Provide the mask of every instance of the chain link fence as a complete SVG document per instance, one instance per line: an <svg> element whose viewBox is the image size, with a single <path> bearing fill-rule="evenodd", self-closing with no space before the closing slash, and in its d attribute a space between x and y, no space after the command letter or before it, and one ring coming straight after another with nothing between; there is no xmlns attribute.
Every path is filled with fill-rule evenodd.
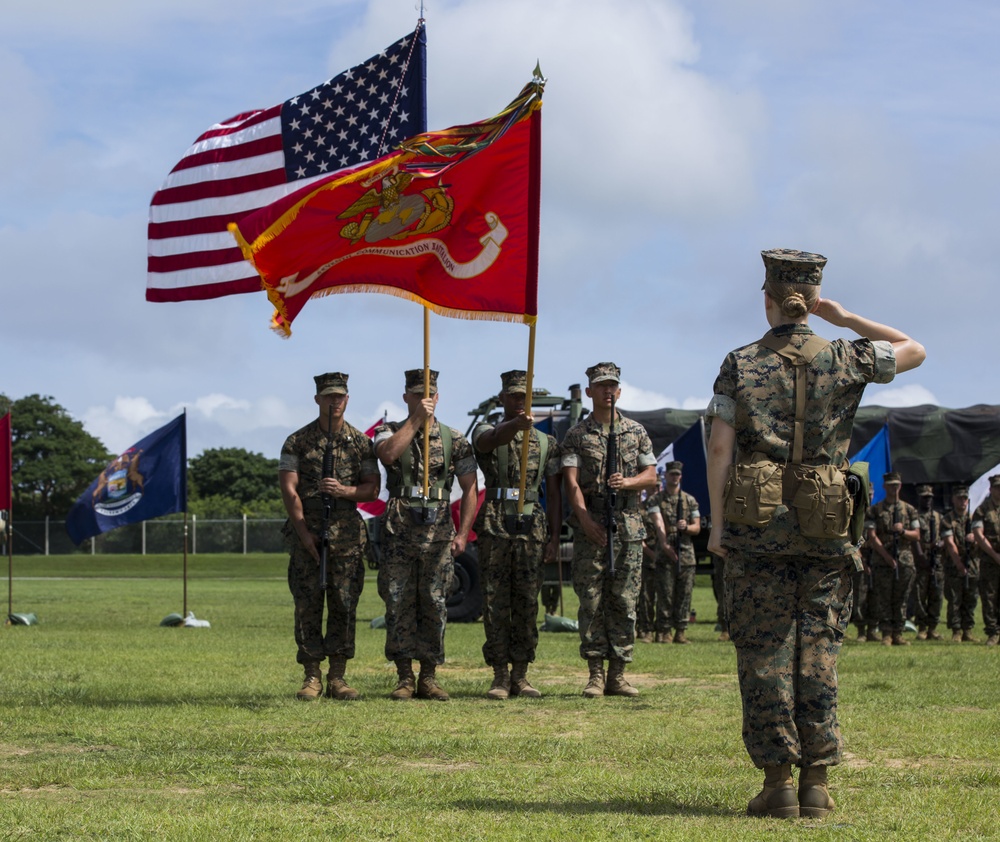
<svg viewBox="0 0 1000 842"><path fill-rule="evenodd" d="M156 554L181 552L183 548L185 523L183 519L164 518L120 527L88 540L77 548L68 537L63 520L17 521L12 522L12 543L14 555L111 554ZM283 552L285 548L281 531L284 518L202 519L192 515L187 520L189 553L268 553Z"/></svg>

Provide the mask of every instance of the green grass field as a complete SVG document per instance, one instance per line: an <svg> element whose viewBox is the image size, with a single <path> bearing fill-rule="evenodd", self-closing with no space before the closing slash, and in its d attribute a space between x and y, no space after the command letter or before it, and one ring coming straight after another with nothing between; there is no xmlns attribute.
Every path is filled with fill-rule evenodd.
<svg viewBox="0 0 1000 842"><path fill-rule="evenodd" d="M970 644L922 643L904 649L847 643L840 660L842 722L848 757L830 776L838 811L827 821L748 819L742 813L761 780L743 752L734 651L713 632L715 606L707 579L699 576L690 646L640 644L629 676L643 694L637 699L582 699L586 671L573 633L542 633L531 681L546 697L492 702L483 697L492 675L482 662L482 623L450 625L446 637L448 661L438 674L453 701L393 703L387 697L396 676L381 654L385 634L368 626L383 610L370 572L359 611L358 654L347 675L364 698L356 703L295 701L302 673L294 661L291 603L281 556L198 555L189 564L188 605L211 629L160 628L161 618L182 608L181 559L173 556L32 557L15 559L14 612L36 612L40 624L0 629L0 839L186 840L249 839L716 839L971 840L1000 838L1000 651ZM575 601L567 588L566 613L575 616Z"/></svg>

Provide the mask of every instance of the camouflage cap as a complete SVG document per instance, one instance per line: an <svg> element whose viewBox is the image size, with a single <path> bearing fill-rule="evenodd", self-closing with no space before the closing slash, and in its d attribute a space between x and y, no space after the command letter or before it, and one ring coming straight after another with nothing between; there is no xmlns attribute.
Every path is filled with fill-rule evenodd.
<svg viewBox="0 0 1000 842"><path fill-rule="evenodd" d="M680 461L671 461L665 464L665 473L683 473L683 463Z"/></svg>
<svg viewBox="0 0 1000 842"><path fill-rule="evenodd" d="M996 474L989 477L989 481L991 489L992 488L1000 485L1000 474Z"/></svg>
<svg viewBox="0 0 1000 842"><path fill-rule="evenodd" d="M897 472L888 472L883 475L883 485L894 484L902 484L901 475Z"/></svg>
<svg viewBox="0 0 1000 842"><path fill-rule="evenodd" d="M933 496L934 493L932 485L927 484L918 485L917 492L918 497Z"/></svg>
<svg viewBox="0 0 1000 842"><path fill-rule="evenodd" d="M408 370L405 373L405 391L411 393L424 393L424 368ZM429 368L429 394L433 395L437 393L437 380L439 372Z"/></svg>
<svg viewBox="0 0 1000 842"><path fill-rule="evenodd" d="M962 484L952 486L952 495L956 497L969 497L968 487Z"/></svg>
<svg viewBox="0 0 1000 842"><path fill-rule="evenodd" d="M341 394L344 395L348 394L348 374L339 372L333 372L320 375L314 377L317 395Z"/></svg>
<svg viewBox="0 0 1000 842"><path fill-rule="evenodd" d="M608 381L620 382L620 368L612 362L602 362L590 367L586 371L589 383L592 384Z"/></svg>
<svg viewBox="0 0 1000 842"><path fill-rule="evenodd" d="M511 370L501 374L502 386L502 392L510 394L526 394L527 388L527 372L523 370Z"/></svg>
<svg viewBox="0 0 1000 842"><path fill-rule="evenodd" d="M788 284L806 284L819 285L822 281L822 271L827 262L827 258L819 254L789 249L771 249L762 251L761 255L765 266L765 282Z"/></svg>

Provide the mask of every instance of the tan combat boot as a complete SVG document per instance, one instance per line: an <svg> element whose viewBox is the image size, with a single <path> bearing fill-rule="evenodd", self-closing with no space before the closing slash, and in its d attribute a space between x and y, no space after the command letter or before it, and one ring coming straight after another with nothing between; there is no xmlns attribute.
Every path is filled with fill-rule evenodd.
<svg viewBox="0 0 1000 842"><path fill-rule="evenodd" d="M494 679L492 684L486 695L487 698L499 700L507 699L511 693L511 677L508 671L508 667L506 663L503 664L497 664L493 666L494 674Z"/></svg>
<svg viewBox="0 0 1000 842"><path fill-rule="evenodd" d="M602 658L593 658L588 658L589 676L589 681L583 691L583 696L589 698L596 698L604 695L605 687L605 678L604 663Z"/></svg>
<svg viewBox="0 0 1000 842"><path fill-rule="evenodd" d="M881 644L884 646L892 646L893 642L892 635L889 633L883 633L881 639Z"/></svg>
<svg viewBox="0 0 1000 842"><path fill-rule="evenodd" d="M521 696L529 698L540 698L542 694L529 683L526 676L528 666L527 662L514 662L512 666L510 696Z"/></svg>
<svg viewBox="0 0 1000 842"><path fill-rule="evenodd" d="M835 803L828 793L827 784L827 765L803 767L800 772L798 793L799 815L812 818L823 818L829 815L835 809Z"/></svg>
<svg viewBox="0 0 1000 842"><path fill-rule="evenodd" d="M901 634L894 634L891 642L893 646L909 646L910 642L904 638L903 638Z"/></svg>
<svg viewBox="0 0 1000 842"><path fill-rule="evenodd" d="M943 640L942 635L937 631L935 626L929 626L927 633L927 639L930 640L939 641Z"/></svg>
<svg viewBox="0 0 1000 842"><path fill-rule="evenodd" d="M418 698L428 699L438 701L448 701L450 697L438 684L435 676L436 670L436 666L433 662L427 661L420 661L420 673L417 682L417 687L416 694Z"/></svg>
<svg viewBox="0 0 1000 842"><path fill-rule="evenodd" d="M978 643L979 639L975 637L972 633L970 629L967 629L962 631L961 642L967 642Z"/></svg>
<svg viewBox="0 0 1000 842"><path fill-rule="evenodd" d="M628 682L624 675L625 667L625 662L621 659L610 659L606 685L604 691L605 695L610 695L630 697L635 697L639 695L639 691Z"/></svg>
<svg viewBox="0 0 1000 842"><path fill-rule="evenodd" d="M762 791L750 801L747 807L747 815L781 818L791 818L800 816L800 808L791 773L791 764L785 764L781 766L764 767L765 777Z"/></svg>
<svg viewBox="0 0 1000 842"><path fill-rule="evenodd" d="M690 642L686 637L685 630L681 629L677 629L673 639L673 643L678 644L689 644Z"/></svg>
<svg viewBox="0 0 1000 842"><path fill-rule="evenodd" d="M918 627L918 631L916 636L916 640L923 641L927 640L928 636L927 630L923 627Z"/></svg>
<svg viewBox="0 0 1000 842"><path fill-rule="evenodd" d="M649 631L645 631L640 633L636 635L636 642L651 643L653 642L653 633Z"/></svg>
<svg viewBox="0 0 1000 842"><path fill-rule="evenodd" d="M328 675L326 696L333 699L350 701L360 699L360 693L348 685L344 677L346 669L346 658L342 656L335 656L330 658L330 669Z"/></svg>
<svg viewBox="0 0 1000 842"><path fill-rule="evenodd" d="M409 659L397 659L395 663L397 670L398 682L390 697L395 700L409 700L414 697L416 686L415 677L412 668L412 661Z"/></svg>
<svg viewBox="0 0 1000 842"><path fill-rule="evenodd" d="M302 686L295 696L300 700L307 701L313 701L319 699L323 693L321 668L319 662L309 662L304 664L304 680Z"/></svg>
<svg viewBox="0 0 1000 842"><path fill-rule="evenodd" d="M960 643L962 640L962 634L961 630L955 629L952 634L951 642L956 643Z"/></svg>
<svg viewBox="0 0 1000 842"><path fill-rule="evenodd" d="M986 645L989 646L997 646L1000 642L1000 634L994 633L987 638Z"/></svg>

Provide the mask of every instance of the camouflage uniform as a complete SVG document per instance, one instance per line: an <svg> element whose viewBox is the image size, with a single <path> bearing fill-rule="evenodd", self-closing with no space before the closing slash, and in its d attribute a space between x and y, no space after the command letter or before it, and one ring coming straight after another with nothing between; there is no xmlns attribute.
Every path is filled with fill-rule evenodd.
<svg viewBox="0 0 1000 842"><path fill-rule="evenodd" d="M444 663L444 638L447 615L446 598L455 570L450 545L456 533L447 496L455 477L476 472L476 463L469 443L459 431L450 427L452 447L449 469L444 484L444 500L429 500L428 507L437 509L437 520L431 525L415 523L410 514L411 501L395 495L405 484L401 459L386 467L387 487L391 493L381 524L381 551L378 575L378 591L386 606L386 632L385 655L388 660L414 659L439 665ZM442 474L444 462L440 425L435 418L431 427L429 443L429 482L432 487ZM423 468L423 432L415 436L409 446L414 474L422 484ZM375 434L375 448L391 437L400 427L402 422L391 422L377 427ZM419 510L419 501L413 499L412 508Z"/></svg>
<svg viewBox="0 0 1000 842"><path fill-rule="evenodd" d="M549 533L545 510L539 502L526 499L525 509L530 519L530 526L523 532L509 532L505 522L505 514L517 516L517 501L497 499L502 489L519 489L521 451L524 433L518 432L512 442L489 452L476 451L475 443L484 432L494 428L486 422L477 425L472 434L475 457L484 475L486 488L484 500L474 525L479 553L482 592L484 603L483 619L486 637L482 652L489 667L517 662L533 662L538 639L537 618L543 554ZM532 432L528 449L526 489L533 489L539 475L540 448L537 430ZM559 482L559 451L555 439L549 434L544 474L547 480ZM507 476L500 476L499 448L506 448Z"/></svg>
<svg viewBox="0 0 1000 842"><path fill-rule="evenodd" d="M944 572L942 539L943 519L941 513L934 509L932 503L930 509L918 511L921 536L921 556L916 565L915 606L915 617L919 634L925 633L929 636L937 635L936 628L940 621L944 589ZM918 493L921 498L930 497L933 501L933 491L930 485L919 487Z"/></svg>
<svg viewBox="0 0 1000 842"><path fill-rule="evenodd" d="M656 584L655 571L661 561L656 530L650 512L644 503L642 515L646 537L643 542L643 547L640 580L640 591L637 603L636 638L644 641L653 632L658 630L655 625L656 615Z"/></svg>
<svg viewBox="0 0 1000 842"><path fill-rule="evenodd" d="M696 569L696 556L692 537L688 533L678 536L677 521L682 518L690 523L695 519L701 517L697 500L682 489L679 494L670 494L664 489L653 495L647 502L651 511L654 507L661 512L665 527L667 544L678 552L678 561L672 561L664 553L659 554L656 575L657 604L656 631L665 634L672 628L680 632L685 631L689 622Z"/></svg>
<svg viewBox="0 0 1000 842"><path fill-rule="evenodd" d="M979 553L980 558L979 577L979 588L985 634L990 638L1000 633L1000 618L998 618L998 596L1000 596L1000 565L982 548ZM982 529L983 535L995 551L1000 552L1000 506L989 497L976 509L972 519L972 529Z"/></svg>
<svg viewBox="0 0 1000 842"><path fill-rule="evenodd" d="M945 596L947 604L947 626L953 632L970 632L974 628L980 567L978 551L975 545L967 540L967 536L972 533L972 518L966 509L960 512L953 509L944 515L942 538L951 537L958 553L966 569L965 573L960 573L952 561L949 554L945 552Z"/></svg>
<svg viewBox="0 0 1000 842"><path fill-rule="evenodd" d="M288 582L295 606L295 639L297 646L297 661L302 664L321 662L326 656L353 659L355 651L356 606L363 587L368 544L367 531L354 501L333 499L329 524L328 587L325 596L320 587L318 563L302 545L288 519L282 529L289 555ZM298 490L308 528L314 535L321 536L324 507L319 489L324 455L328 437L317 419L289 436L282 447L278 470L298 473ZM346 422L333 439L334 477L346 485L357 485L362 477L380 474L369 437ZM324 636L322 627L324 601L327 607L327 628Z"/></svg>
<svg viewBox="0 0 1000 842"><path fill-rule="evenodd" d="M640 588L642 541L646 536L639 504L639 494L633 491L618 491L617 499L614 578L607 575L607 551L588 539L573 513L569 521L574 528L573 585L580 602L578 617L581 641L580 654L585 659L615 659L630 663L634 646L637 600ZM562 468L573 467L579 469L578 482L590 514L597 523L603 523L605 516L605 464L609 431L591 415L569 430L562 444ZM644 428L639 423L618 414L615 425L618 436L618 468L623 477L632 477L655 463L651 441Z"/></svg>
<svg viewBox="0 0 1000 842"><path fill-rule="evenodd" d="M872 589L870 600L873 615L877 618L881 635L895 638L903 634L910 596L916 574L914 556L911 541L892 530L895 523L902 523L905 530L920 529L918 513L912 505L901 500L891 504L885 499L870 508L867 515L868 528L873 529L886 550L896 561L896 568L888 563L877 551L872 553L870 562L873 576Z"/></svg>
<svg viewBox="0 0 1000 842"><path fill-rule="evenodd" d="M800 533L797 513L786 496L764 528L726 523L721 543L730 550L725 562L726 604L731 638L735 645L743 707L743 739L752 761L760 768L795 764L805 767L835 765L841 760L842 744L837 716L837 658L851 613L851 574L856 566L850 539L807 538ZM731 352L722 365L706 415L722 419L735 430L739 463L757 452L777 464L791 461L796 391L794 369L788 360L757 342ZM895 374L895 357L891 343L840 339L828 344L807 367L807 388L803 445L803 463L845 465L855 413L866 384L890 382ZM800 348L814 333L806 324L784 324L771 332Z"/></svg>

